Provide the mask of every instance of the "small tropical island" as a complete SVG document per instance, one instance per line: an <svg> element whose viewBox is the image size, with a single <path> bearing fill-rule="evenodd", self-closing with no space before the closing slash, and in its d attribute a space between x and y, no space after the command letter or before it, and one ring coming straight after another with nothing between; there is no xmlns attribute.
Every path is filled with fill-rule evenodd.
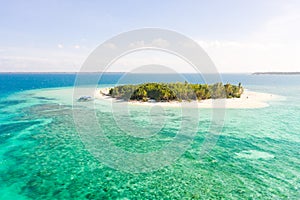
<svg viewBox="0 0 300 200"><path fill-rule="evenodd" d="M178 82L174 83L146 83L135 85L122 85L109 89L109 91L106 95L116 99L119 99L127 101L139 101L146 102L155 100L157 102L165 102L176 101L180 102L185 101L192 101L197 100L199 101L209 99L237 98L240 98L244 90L240 83L237 85L233 85L228 83L224 85L222 83L218 83L210 85L206 84L194 84L186 82Z"/></svg>
<svg viewBox="0 0 300 200"><path fill-rule="evenodd" d="M243 87L241 83L234 85L229 83L225 84L220 83L210 84L194 84L186 82L177 82L175 83L146 83L134 85L130 84L116 86L111 88L105 87L94 90L94 100L101 102L108 101L114 104L122 105L143 106L179 107L183 106L192 107L196 106L198 108L227 108L238 109L261 108L269 106L268 101L285 99L283 97L273 94L250 91Z"/></svg>

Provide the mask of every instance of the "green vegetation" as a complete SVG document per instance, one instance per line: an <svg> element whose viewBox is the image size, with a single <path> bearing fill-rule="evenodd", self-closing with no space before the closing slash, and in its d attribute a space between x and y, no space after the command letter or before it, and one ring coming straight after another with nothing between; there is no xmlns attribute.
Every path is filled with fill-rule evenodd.
<svg viewBox="0 0 300 200"><path fill-rule="evenodd" d="M221 83L217 83L212 85L204 84L195 84L176 82L178 83L147 83L135 85L125 85L117 86L111 89L110 90L108 95L114 98L126 100L130 100L147 101L151 99L158 101L180 101L184 100L188 101L195 100L214 99L221 98L239 98L243 92L243 88L240 82L238 86L232 85L228 83L224 85Z"/></svg>

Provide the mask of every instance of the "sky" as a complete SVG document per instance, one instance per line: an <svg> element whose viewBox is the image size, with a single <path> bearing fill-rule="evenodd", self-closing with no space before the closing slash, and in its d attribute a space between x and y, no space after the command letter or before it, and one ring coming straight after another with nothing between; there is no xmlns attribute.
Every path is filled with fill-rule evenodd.
<svg viewBox="0 0 300 200"><path fill-rule="evenodd" d="M159 0L145 1L147 0L99 1L68 0L34 1L30 0L24 1L12 0L8 1L0 0L0 72L74 72L79 71L83 63L94 49L105 41L123 32L148 27L152 27L172 30L180 33L194 40L204 49L215 64L219 72L237 72L278 71L300 71L300 1L294 0L215 0L209 1L199 0L191 1L167 0L163 1ZM144 61L169 64L178 69L185 69L179 60L176 64L174 59L168 55L148 54L129 56L116 63L112 71L124 71L129 70L131 64L149 64Z"/></svg>

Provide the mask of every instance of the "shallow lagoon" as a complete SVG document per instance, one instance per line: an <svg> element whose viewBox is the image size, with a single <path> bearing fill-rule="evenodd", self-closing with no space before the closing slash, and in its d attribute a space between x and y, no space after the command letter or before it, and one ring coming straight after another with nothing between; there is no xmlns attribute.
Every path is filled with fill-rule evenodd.
<svg viewBox="0 0 300 200"><path fill-rule="evenodd" d="M214 148L207 155L200 157L199 155L203 142L207 136L210 123L211 109L200 109L199 130L191 145L180 158L170 165L153 172L132 174L116 170L107 166L96 159L86 149L81 141L74 124L72 106L72 88L64 87L57 88L17 91L1 98L0 105L0 171L1 199L109 199L180 199L184 198L207 199L284 199L288 198L299 199L300 175L300 125L299 102L300 98L299 79L294 78L284 82L285 78L279 77L277 81L267 84L269 75L264 82L261 76L257 77L257 84L250 84L256 78L252 76L244 81L249 83L245 86L254 91L267 92L281 95L287 98L283 101L269 102L269 107L257 109L226 109L226 117L223 129ZM179 126L178 110L170 108L165 112L167 117L165 126L155 136L147 141L137 140L118 129L106 104L98 101L97 106L99 119L105 120L104 124L107 136L119 147L127 151L143 153L157 151L172 140ZM147 127L147 116L137 108L132 108L130 118L142 127ZM234 79L234 76L226 79Z"/></svg>

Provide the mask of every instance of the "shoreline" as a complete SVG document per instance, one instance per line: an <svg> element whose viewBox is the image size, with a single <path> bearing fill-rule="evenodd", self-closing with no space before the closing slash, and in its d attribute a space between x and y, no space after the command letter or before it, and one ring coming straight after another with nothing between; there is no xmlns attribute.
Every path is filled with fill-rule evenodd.
<svg viewBox="0 0 300 200"><path fill-rule="evenodd" d="M241 109L260 108L269 107L268 101L272 101L280 100L285 99L281 96L268 93L255 92L245 89L241 97L241 98L214 99L209 99L198 101L189 101L191 102L185 101L180 102L176 101L164 102L147 101L149 102L135 101L130 101L118 100L107 95L110 88L100 88L95 90L94 97L96 99L110 101L114 103L127 103L128 105L147 106L175 107L179 107L183 106L185 107L212 108L228 108Z"/></svg>

